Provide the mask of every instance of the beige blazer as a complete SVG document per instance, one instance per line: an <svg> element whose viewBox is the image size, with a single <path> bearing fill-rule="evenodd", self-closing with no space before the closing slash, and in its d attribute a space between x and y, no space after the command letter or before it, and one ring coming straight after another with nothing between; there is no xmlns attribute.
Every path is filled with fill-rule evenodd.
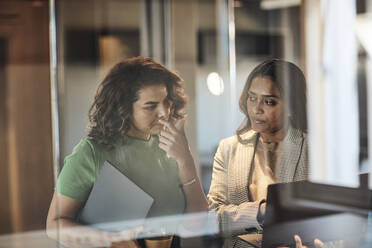
<svg viewBox="0 0 372 248"><path fill-rule="evenodd" d="M262 229L257 221L259 202L249 202L248 197L248 177L253 156L255 140L257 133L251 130L243 134L241 138L249 140L248 144L240 144L236 135L222 140L215 155L213 169L212 180L208 197L209 208L217 213L221 234L234 235L246 233L246 229L251 228ZM283 153L281 157L278 179L278 183L305 180L308 176L307 135L301 131L290 127L283 141ZM246 246L237 244L238 240L233 238L230 242L229 247L248 247Z"/></svg>

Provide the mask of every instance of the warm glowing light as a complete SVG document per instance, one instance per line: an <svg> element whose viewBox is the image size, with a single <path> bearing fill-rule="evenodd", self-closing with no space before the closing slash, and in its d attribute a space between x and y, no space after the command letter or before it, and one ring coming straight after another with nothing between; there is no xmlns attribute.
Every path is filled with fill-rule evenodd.
<svg viewBox="0 0 372 248"><path fill-rule="evenodd" d="M213 95L217 95L217 96L222 94L224 90L224 85L223 80L219 74L215 72L212 72L208 75L207 80L207 85L209 90Z"/></svg>

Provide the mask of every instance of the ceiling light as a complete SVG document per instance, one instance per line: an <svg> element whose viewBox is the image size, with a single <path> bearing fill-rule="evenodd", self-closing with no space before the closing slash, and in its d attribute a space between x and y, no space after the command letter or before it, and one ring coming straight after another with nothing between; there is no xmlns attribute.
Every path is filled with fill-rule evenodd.
<svg viewBox="0 0 372 248"><path fill-rule="evenodd" d="M224 84L223 80L219 74L215 72L212 72L208 75L207 80L207 86L209 90L213 95L217 95L218 96L222 94L224 90Z"/></svg>

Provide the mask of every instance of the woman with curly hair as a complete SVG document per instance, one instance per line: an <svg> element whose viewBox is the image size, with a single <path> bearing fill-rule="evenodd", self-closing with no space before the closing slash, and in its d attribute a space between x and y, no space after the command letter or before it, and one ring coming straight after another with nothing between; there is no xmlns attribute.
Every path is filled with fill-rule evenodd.
<svg viewBox="0 0 372 248"><path fill-rule="evenodd" d="M183 109L186 103L186 98L183 93L182 80L178 75L149 58L143 57L137 57L121 62L114 66L99 86L92 106L89 111L90 126L87 137L82 139L70 155L65 158L63 168L58 178L56 189L51 204L47 220L47 232L52 238L56 238L54 230L59 227L75 227L80 225L75 220L80 209L85 203L105 161L110 161L124 174L152 197L154 202L147 216L152 217L179 214L186 212L199 212L207 209L207 202L200 183L184 132L185 115ZM113 241L120 239L120 235L108 233L88 227L83 227L85 237L106 237L101 240L100 246L107 246ZM79 245L89 246L93 241L83 237L78 233L59 236L62 243L72 246L78 241ZM124 244L129 247L137 247L136 241L128 241Z"/></svg>

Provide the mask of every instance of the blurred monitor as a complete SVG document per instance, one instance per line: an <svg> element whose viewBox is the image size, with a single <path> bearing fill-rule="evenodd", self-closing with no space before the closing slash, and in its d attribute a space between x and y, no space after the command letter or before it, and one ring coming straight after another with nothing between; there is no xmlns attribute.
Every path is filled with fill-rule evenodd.
<svg viewBox="0 0 372 248"><path fill-rule="evenodd" d="M363 235L366 229L368 214L371 208L371 191L366 188L364 184L359 188L351 188L322 184L318 184L305 181L298 182L277 184L269 186L267 198L267 207L265 217L263 232L263 247L273 247L284 246L295 247L294 238L294 234L299 234L305 245L312 245L315 237L325 242L336 242L342 240L349 243L347 247L359 247Z"/></svg>

